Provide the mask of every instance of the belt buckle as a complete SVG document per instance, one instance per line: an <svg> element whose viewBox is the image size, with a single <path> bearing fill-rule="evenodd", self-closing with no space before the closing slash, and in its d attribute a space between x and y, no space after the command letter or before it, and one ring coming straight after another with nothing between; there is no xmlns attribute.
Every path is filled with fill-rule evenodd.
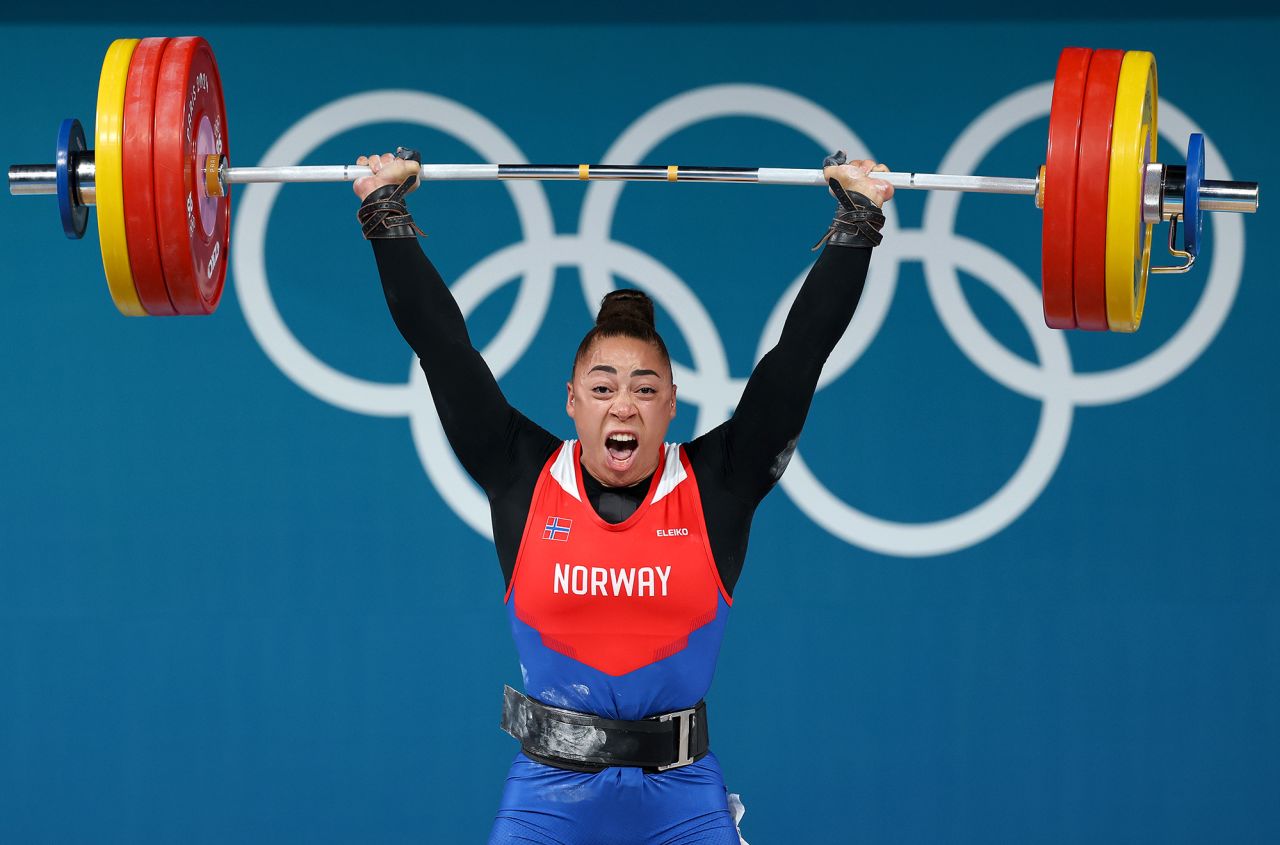
<svg viewBox="0 0 1280 845"><path fill-rule="evenodd" d="M656 718L661 722L666 722L679 719L678 734L678 758L670 764L657 766L657 771L661 772L685 766L695 762L690 753L692 719L697 710L696 707L660 715Z"/></svg>

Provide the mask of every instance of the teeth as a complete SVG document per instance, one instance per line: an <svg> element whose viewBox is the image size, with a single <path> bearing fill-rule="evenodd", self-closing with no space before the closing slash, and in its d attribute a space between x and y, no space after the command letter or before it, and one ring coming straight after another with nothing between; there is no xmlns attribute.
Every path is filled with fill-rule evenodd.
<svg viewBox="0 0 1280 845"><path fill-rule="evenodd" d="M616 434L610 436L608 439L614 440L620 442L635 442L637 438L633 435L627 434Z"/></svg>

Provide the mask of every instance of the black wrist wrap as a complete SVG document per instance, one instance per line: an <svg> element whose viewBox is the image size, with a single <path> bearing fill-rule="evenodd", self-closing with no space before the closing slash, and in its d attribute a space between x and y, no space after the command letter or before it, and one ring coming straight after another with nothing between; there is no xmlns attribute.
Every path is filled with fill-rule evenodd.
<svg viewBox="0 0 1280 845"><path fill-rule="evenodd" d="M370 193L363 201L357 212L357 218L360 222L363 236L367 239L411 238L426 235L415 223L405 204L405 196L416 183L418 178L416 175L398 185L385 185ZM396 156L406 159L419 160L418 155L415 151L399 148Z"/></svg>
<svg viewBox="0 0 1280 845"><path fill-rule="evenodd" d="M883 238L881 231L885 221L884 215L871 199L859 192L849 192L834 178L829 180L829 186L839 202L832 222L822 237L811 249L815 251L827 243L846 247L872 248L879 245ZM841 152L824 160L824 166L844 164L844 158Z"/></svg>

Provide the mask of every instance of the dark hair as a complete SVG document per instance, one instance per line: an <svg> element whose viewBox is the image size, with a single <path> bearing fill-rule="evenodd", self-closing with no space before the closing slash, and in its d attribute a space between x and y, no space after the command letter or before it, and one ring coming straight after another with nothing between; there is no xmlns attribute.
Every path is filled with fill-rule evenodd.
<svg viewBox="0 0 1280 845"><path fill-rule="evenodd" d="M666 363L669 373L671 369L670 355L655 326L655 309L652 301L644 292L634 289L613 290L604 296L596 320L595 326L587 332L579 346L574 358L571 380L580 360L585 357L596 340L603 338L620 337L634 338L652 344L659 352Z"/></svg>

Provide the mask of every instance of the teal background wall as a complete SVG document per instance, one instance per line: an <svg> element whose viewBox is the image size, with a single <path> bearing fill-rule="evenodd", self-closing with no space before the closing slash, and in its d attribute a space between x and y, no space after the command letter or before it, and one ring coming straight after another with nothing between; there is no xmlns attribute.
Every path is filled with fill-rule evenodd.
<svg viewBox="0 0 1280 845"><path fill-rule="evenodd" d="M989 10L968 21L926 5L919 20L776 21L747 8L740 23L543 23L433 23L425 12L397 31L356 11L312 26L286 26L252 14L214 24L122 13L128 23L53 24L37 13L0 27L0 161L51 161L58 121L72 115L91 126L100 59L112 37L200 32L221 62L234 164L283 157L298 125L325 107L332 119L292 151L313 164L408 144L435 161L483 162L500 140L529 161L602 161L638 125L655 127L646 162L811 167L837 142L907 170L936 171L970 153L977 173L1031 177L1044 158L1047 91L1061 46L1152 49L1160 60L1161 160L1179 164L1192 127L1212 143L1209 174L1263 182L1260 214L1208 223L1208 255L1190 276L1153 278L1144 329L1134 337L1051 333L1038 321L1039 214L1025 198L965 196L952 225L943 198L900 193L850 340L863 350L832 365L801 442L802 460L760 509L711 699L715 749L748 810L742 828L748 842L1275 842L1280 835L1280 579L1273 539L1277 494L1276 290L1266 188L1275 183L1280 20L1269 18L1126 20L1006 20ZM428 401L387 312L347 186L306 185L236 191L231 275L220 311L210 319L126 320L109 303L94 235L68 243L51 200L0 197L0 444L0 842L483 842L515 744L497 728L501 684L519 676L501 605L501 574L467 490L436 444ZM607 215L607 190L579 185L429 185L412 199L428 252L472 307L471 332L500 360L500 382L518 408L568 437L561 381L602 279L649 288L683 376L673 438L685 439L721 420L831 214L827 195L795 187L628 185ZM704 116L679 129L667 103L686 94Z"/></svg>

